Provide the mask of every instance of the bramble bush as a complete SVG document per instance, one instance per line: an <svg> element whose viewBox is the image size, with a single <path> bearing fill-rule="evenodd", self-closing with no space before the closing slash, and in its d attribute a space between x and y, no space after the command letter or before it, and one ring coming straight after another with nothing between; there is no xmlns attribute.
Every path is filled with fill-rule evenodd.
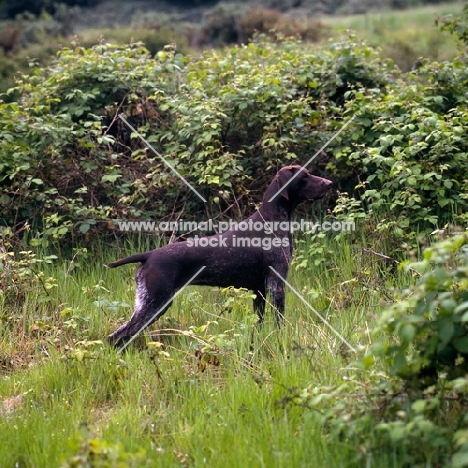
<svg viewBox="0 0 468 468"><path fill-rule="evenodd" d="M104 44L88 49L80 47L62 49L48 69L33 67L30 75L21 77L14 92L21 96L17 102L0 104L0 206L5 215L4 223L16 232L28 223L48 238L104 232L102 221L122 218L159 219L171 216L193 216L207 209L117 117L121 112L159 152L211 202L207 215L214 216L234 204L239 216L252 209L250 203L259 201L265 186L279 167L292 162L305 162L343 122L343 101L347 88L364 86L384 88L393 73L392 65L381 60L372 49L352 38L336 44L327 51L314 52L306 45L294 40L271 41L260 36L250 44L221 51L210 51L191 61L169 47L152 57L140 43L125 47ZM324 173L326 161L315 164L315 172Z"/></svg>
<svg viewBox="0 0 468 468"><path fill-rule="evenodd" d="M468 85L466 67L466 60L458 59L449 64L427 63L415 72L395 82L394 87L385 93L375 90L355 92L348 104L356 117L353 127L343 140L341 147L335 147L336 160L331 164L336 172L353 171L361 167L362 201L368 209L381 216L377 229L390 229L401 235L404 231L429 230L442 227L451 221L466 225L468 206L468 140L465 132L468 119L466 100Z"/></svg>
<svg viewBox="0 0 468 468"><path fill-rule="evenodd" d="M402 236L417 232L426 233L450 223L466 225L468 221L468 140L466 136L468 84L466 45L466 37L462 25L468 24L468 8L465 8L461 18L445 18L441 23L441 28L456 35L460 42L460 56L450 62L439 63L421 60L420 67L405 75L397 75L385 93L378 89L350 90L347 102L348 111L357 117L340 143L334 149L335 160L329 166L341 179L347 173L359 174L359 200L374 219L379 218L372 228Z"/></svg>
<svg viewBox="0 0 468 468"><path fill-rule="evenodd" d="M368 351L361 359L345 368L341 386L321 387L313 383L300 391L292 389L282 402L302 406L317 411L327 428L331 443L347 443L360 448L355 451L358 465L378 459L380 453L394 453L394 460L404 460L397 466L448 466L457 467L468 466L468 419L466 415L468 387L468 234L466 232L440 242L425 250L423 260L416 262L407 262L401 265L406 271L421 275L418 284L404 291L401 298L385 311L373 332L373 342Z"/></svg>

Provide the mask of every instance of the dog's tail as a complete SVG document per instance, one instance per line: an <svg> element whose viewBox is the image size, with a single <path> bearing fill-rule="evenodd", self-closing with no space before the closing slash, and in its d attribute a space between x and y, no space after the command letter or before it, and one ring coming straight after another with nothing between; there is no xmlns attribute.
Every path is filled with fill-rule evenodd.
<svg viewBox="0 0 468 468"><path fill-rule="evenodd" d="M119 266L131 263L145 263L149 257L149 256L151 252L146 252L144 253L140 253L129 256L108 264L104 266L108 267L106 268L112 268L119 267Z"/></svg>

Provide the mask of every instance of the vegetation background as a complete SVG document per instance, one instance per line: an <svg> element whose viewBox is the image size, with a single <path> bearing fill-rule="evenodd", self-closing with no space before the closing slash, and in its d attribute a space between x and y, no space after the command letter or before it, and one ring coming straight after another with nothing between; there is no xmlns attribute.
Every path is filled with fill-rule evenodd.
<svg viewBox="0 0 468 468"><path fill-rule="evenodd" d="M288 2L72 2L57 4L40 1L2 3L1 10L0 198L0 449L2 464L9 467L220 466L467 466L468 242L467 71L468 7L461 3L388 1L377 11L372 2L299 0ZM117 220L240 219L254 211L266 186L281 165L305 162L346 124L344 129L313 162L311 170L334 180L334 193L318 205L302 207L299 216L316 220L355 220L356 232L299 232L289 281L300 296L288 289L286 326L279 331L270 320L260 330L251 311L251 292L232 289L191 288L177 297L171 311L122 355L101 340L130 316L134 290L131 268L105 272L102 265L122 255L166 244L170 237L149 232L131 233L116 230ZM210 202L202 205L119 118L120 113Z"/></svg>

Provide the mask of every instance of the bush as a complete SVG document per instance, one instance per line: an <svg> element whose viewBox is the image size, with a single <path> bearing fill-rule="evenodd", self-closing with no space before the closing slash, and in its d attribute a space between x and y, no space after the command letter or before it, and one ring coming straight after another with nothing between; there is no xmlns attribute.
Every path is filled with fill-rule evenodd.
<svg viewBox="0 0 468 468"><path fill-rule="evenodd" d="M334 151L336 159L329 166L342 179L351 172L360 176L362 193L361 199L370 214L375 218L379 218L376 228L407 236L408 231L426 233L452 222L464 225L468 222L468 141L465 130L468 117L466 98L468 88L467 55L462 55L452 61L443 63L422 61L418 70L396 78L387 94L379 90L349 91L348 109L356 118L352 127Z"/></svg>
<svg viewBox="0 0 468 468"><path fill-rule="evenodd" d="M38 295L44 294L48 296L50 290L56 287L57 283L55 279L51 277L46 278L41 268L44 263L52 263L57 257L53 255L46 256L39 260L32 251L22 251L17 254L12 251L7 251L1 245L0 252L0 298L1 302L19 309L28 293L32 293Z"/></svg>
<svg viewBox="0 0 468 468"><path fill-rule="evenodd" d="M129 190L124 181L115 194L117 199L113 199L111 187L120 174L118 157L110 149L115 137L107 134L102 125L111 122L102 119L114 117L118 106L125 104L130 112L137 113L138 97L131 92L138 89L142 98L151 90L168 88L170 79L166 79L183 60L171 53L161 54L159 59L148 61L148 51L137 45L121 49L102 45L92 50L81 48L62 50L51 73L37 69L31 76L24 76L18 83L22 98L20 103L3 104L2 139L1 178L1 204L10 217L6 220L12 227L27 220L40 224L43 218L46 234L56 237L67 233L74 220L83 233L87 231L93 219L107 217L114 209L106 203L118 204L118 198ZM126 68L130 74L123 76L122 71ZM133 163L132 174L138 164Z"/></svg>
<svg viewBox="0 0 468 468"><path fill-rule="evenodd" d="M81 47L62 49L49 69L34 69L31 75L18 79L18 102L1 105L0 204L8 216L5 222L12 227L32 223L47 236L58 237L71 233L108 232L107 224L98 222L126 218L160 219L184 210L184 217L194 216L205 209L197 197L180 186L179 181L116 116L123 111L129 120L182 175L195 184L208 200L215 201L213 215L234 204L241 216L252 210L250 203L259 200L266 185L279 167L291 162L306 161L340 125L342 109L335 102L343 102L345 90L352 86L381 87L389 80L391 70L365 45L355 42L345 42L325 52L313 52L306 45L290 40L275 44L259 36L254 43L225 51L221 61L217 51L207 52L192 63L169 47L152 58L141 44L123 47L104 44L88 49ZM325 164L323 160L315 172L322 173Z"/></svg>
<svg viewBox="0 0 468 468"><path fill-rule="evenodd" d="M321 416L329 432L330 444L345 441L358 447L356 463L360 466L367 462L379 463L379 453L394 453L393 462L400 466L424 467L429 466L467 466L468 444L468 420L466 416L468 383L468 233L463 233L438 243L426 250L422 262L406 262L402 267L410 273L421 275L418 284L404 292L401 299L385 311L373 333L373 342L368 353L346 369L341 386L330 388L311 385L301 391L293 390L283 401L301 405L316 410Z"/></svg>
<svg viewBox="0 0 468 468"><path fill-rule="evenodd" d="M465 65L455 63L446 65L432 64L420 70L418 77L425 77L426 83L409 83L406 79L386 95L379 92L357 93L350 106L357 116L352 131L341 147L335 149L336 160L332 167L339 173L354 171L360 173L364 191L362 198L368 209L381 218L378 227L396 229L401 235L406 230L426 232L453 222L466 223L466 213L468 209L468 180L466 176L468 168L468 140L465 136L464 126L468 118L468 113L464 103L457 102L457 95L464 94L466 87ZM448 80L439 79L444 74Z"/></svg>
<svg viewBox="0 0 468 468"><path fill-rule="evenodd" d="M32 223L47 236L58 237L75 233L104 233L111 219L173 219L182 213L187 219L198 215L242 217L250 213L278 168L292 162L304 163L351 118L355 119L314 162L314 172L333 178L339 191L349 193L347 208L340 204L340 216L354 216L353 209L371 230L375 230L410 239L417 232L426 233L452 222L466 223L468 203L466 108L467 71L465 55L449 63L424 62L418 71L403 75L368 46L352 37L318 48L294 39L273 40L258 34L249 44L218 51L207 51L192 61L168 47L152 56L142 44L119 46L105 44L63 49L48 69L34 68L30 76L22 76L12 93L19 101L0 105L0 205L7 215L4 223L16 230ZM178 172L194 184L210 203L209 210L179 180L117 117L124 112L130 122Z"/></svg>
<svg viewBox="0 0 468 468"><path fill-rule="evenodd" d="M277 35L284 36L294 36L306 41L316 42L327 35L327 27L319 21L306 18L302 22L286 15L275 9L255 7L248 7L239 4L221 3L205 14L200 34L200 43L206 45L219 46L227 44L246 43L256 34L263 34L275 39Z"/></svg>

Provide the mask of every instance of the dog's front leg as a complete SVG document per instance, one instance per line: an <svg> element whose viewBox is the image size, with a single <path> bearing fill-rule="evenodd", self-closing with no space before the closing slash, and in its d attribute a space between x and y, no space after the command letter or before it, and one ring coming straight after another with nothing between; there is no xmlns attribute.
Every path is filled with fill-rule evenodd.
<svg viewBox="0 0 468 468"><path fill-rule="evenodd" d="M267 277L267 291L269 295L273 310L275 314L275 320L278 327L281 326L284 318L285 302L285 289L283 281L276 276L274 277Z"/></svg>

